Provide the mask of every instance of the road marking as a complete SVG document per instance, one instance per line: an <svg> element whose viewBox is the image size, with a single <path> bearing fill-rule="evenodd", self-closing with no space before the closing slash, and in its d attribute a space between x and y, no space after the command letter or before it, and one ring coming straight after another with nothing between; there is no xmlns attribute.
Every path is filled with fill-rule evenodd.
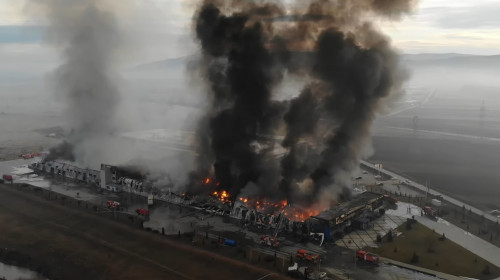
<svg viewBox="0 0 500 280"><path fill-rule="evenodd" d="M262 277L257 279L257 280L261 280L269 276L276 274L277 273L270 273L266 275L265 275Z"/></svg>

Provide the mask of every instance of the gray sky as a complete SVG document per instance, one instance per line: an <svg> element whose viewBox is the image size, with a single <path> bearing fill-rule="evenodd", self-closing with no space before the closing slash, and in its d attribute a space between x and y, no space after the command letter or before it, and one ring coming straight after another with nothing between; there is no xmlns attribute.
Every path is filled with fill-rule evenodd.
<svg viewBox="0 0 500 280"><path fill-rule="evenodd" d="M384 32L391 37L395 46L401 51L407 53L447 53L451 52L490 55L500 53L500 1L484 0L422 0L417 8L416 13L397 22L381 22L380 25ZM123 0L123 10L116 11L127 38L124 63L124 67L141 63L192 54L196 51L196 45L192 40L190 26L195 0ZM23 0L0 0L0 58L2 62L0 74L24 72L38 72L52 69L60 63L57 54L43 39L44 19L32 13Z"/></svg>

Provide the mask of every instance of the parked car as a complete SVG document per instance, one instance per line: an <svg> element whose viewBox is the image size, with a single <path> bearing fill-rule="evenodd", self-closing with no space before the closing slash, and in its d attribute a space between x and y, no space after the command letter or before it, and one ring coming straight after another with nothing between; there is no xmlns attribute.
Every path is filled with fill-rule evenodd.
<svg viewBox="0 0 500 280"><path fill-rule="evenodd" d="M13 176L12 175L4 174L2 177L3 181L7 182L11 182L12 184L13 180Z"/></svg>

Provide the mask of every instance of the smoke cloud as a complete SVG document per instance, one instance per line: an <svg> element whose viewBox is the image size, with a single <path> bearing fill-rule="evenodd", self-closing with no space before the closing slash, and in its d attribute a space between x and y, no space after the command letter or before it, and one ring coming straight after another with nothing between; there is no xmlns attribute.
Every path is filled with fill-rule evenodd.
<svg viewBox="0 0 500 280"><path fill-rule="evenodd" d="M378 112L385 108L401 91L406 75L399 65L397 53L391 48L389 39L378 31L374 24L377 19L397 20L411 11L414 4L411 0L332 1L322 0L298 1L202 1L195 15L195 31L203 55L200 61L200 70L207 83L207 88L212 100L206 117L200 125L198 152L204 156L193 178L212 174L224 189L230 189L235 196L244 191L246 186L251 186L253 195L287 199L293 203L309 206L317 204L324 206L336 201L350 198L350 173L358 168L362 153L370 139L370 128ZM274 90L287 74L308 80L298 97L279 102L273 99ZM277 146L269 143L268 149L254 148L265 139L273 139L284 131L285 135L281 145L287 151L279 163L272 159L272 152Z"/></svg>
<svg viewBox="0 0 500 280"><path fill-rule="evenodd" d="M203 64L208 78L212 102L205 125L202 129L207 129L201 135L199 155L213 155L213 161L207 163L213 166L213 172L221 187L236 193L250 182L257 183L270 191L277 183L278 178L272 178L276 173L269 168L268 156L271 149L267 148L262 149L255 146L261 135L273 134L284 108L280 103L272 101L272 89L283 78L277 62L266 45L265 31L270 27L260 22L253 22L250 15L224 15L219 8L212 4L206 4L199 13L196 24L196 33L201 43L203 51ZM248 5L249 13L256 16L278 13L278 7L271 5L258 6ZM199 168L201 174L207 174L211 167L206 165ZM203 160L204 165L208 162Z"/></svg>
<svg viewBox="0 0 500 280"><path fill-rule="evenodd" d="M121 42L120 32L112 13L106 11L104 5L107 1L87 0L38 0L31 5L45 15L49 22L48 41L60 50L64 61L55 72L58 95L65 100L67 107L66 115L71 127L71 133L67 142L51 150L51 158L63 157L67 159L74 159L80 163L87 164L99 157L104 146L103 141L114 133L115 127L113 118L118 97L118 91L115 82L115 76L114 61Z"/></svg>

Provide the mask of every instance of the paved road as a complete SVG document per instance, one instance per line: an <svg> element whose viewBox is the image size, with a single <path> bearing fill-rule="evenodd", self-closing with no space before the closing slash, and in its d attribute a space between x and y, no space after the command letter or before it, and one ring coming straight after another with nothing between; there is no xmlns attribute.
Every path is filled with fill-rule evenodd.
<svg viewBox="0 0 500 280"><path fill-rule="evenodd" d="M419 216L415 215L415 219L422 224L434 230L438 233L445 233L446 237L451 240L490 262L496 266L500 267L500 248L460 228L441 219L438 219L438 221L434 221L424 216Z"/></svg>
<svg viewBox="0 0 500 280"><path fill-rule="evenodd" d="M426 187L426 186L419 184L415 182L411 182L411 186L424 192L428 191L430 195L441 196L446 201L459 207L465 206L465 208L470 209L474 213L481 216L482 214L487 219L493 222L499 221L499 218L488 213L478 209L468 204L451 197L443 194L435 190ZM405 178L393 172L389 171L385 169L380 169L380 173L384 174L391 177L394 177L404 182ZM362 165L363 164L370 167L375 169L375 165L365 161L362 161Z"/></svg>
<svg viewBox="0 0 500 280"><path fill-rule="evenodd" d="M395 215L407 218L414 216L417 221L422 224L431 229L433 229L439 234L444 233L448 239L462 246L468 250L490 262L496 266L500 266L500 248L495 246L488 242L442 219L438 219L438 221L432 220L424 216L420 216L422 210L417 206L406 203L398 202L398 208L395 210L388 210L385 214ZM407 210L408 206L410 206L409 213Z"/></svg>
<svg viewBox="0 0 500 280"><path fill-rule="evenodd" d="M459 244L463 244L462 246L494 264L500 267L500 248L496 247L485 241L469 233L466 233L461 229L445 222L435 222L424 217L419 217L419 209L414 214L421 223L431 228L435 229L438 233L444 232L449 239ZM92 201L101 200L103 198L86 192L89 190L75 186L69 188L56 184L50 184L49 187L54 191L68 195L73 196L77 190L80 190L80 199ZM15 171L17 166L29 164L32 160L13 160L15 161L0 162L0 173L11 173ZM387 267L376 272L378 275L384 277L390 274L392 279L418 279L413 277L413 275L408 278L394 278L400 271L393 271ZM483 214L483 212L473 207L458 201L452 198L442 195L446 200L460 206L464 205L472 211ZM387 170L381 170L381 172L389 176L404 180L405 178ZM158 213L158 220L170 220L164 216L171 216L167 213ZM413 183L412 186L425 192L426 190L425 186ZM430 194L440 195L437 191L430 190ZM210 220L210 224L214 226L218 222ZM193 217L193 223L197 224L198 221ZM371 164L364 162L364 164L373 167ZM496 218L491 215L490 219ZM176 233L179 228L175 228ZM297 251L294 247L292 251ZM26 182L30 184L35 182ZM227 227L225 224L222 228Z"/></svg>

